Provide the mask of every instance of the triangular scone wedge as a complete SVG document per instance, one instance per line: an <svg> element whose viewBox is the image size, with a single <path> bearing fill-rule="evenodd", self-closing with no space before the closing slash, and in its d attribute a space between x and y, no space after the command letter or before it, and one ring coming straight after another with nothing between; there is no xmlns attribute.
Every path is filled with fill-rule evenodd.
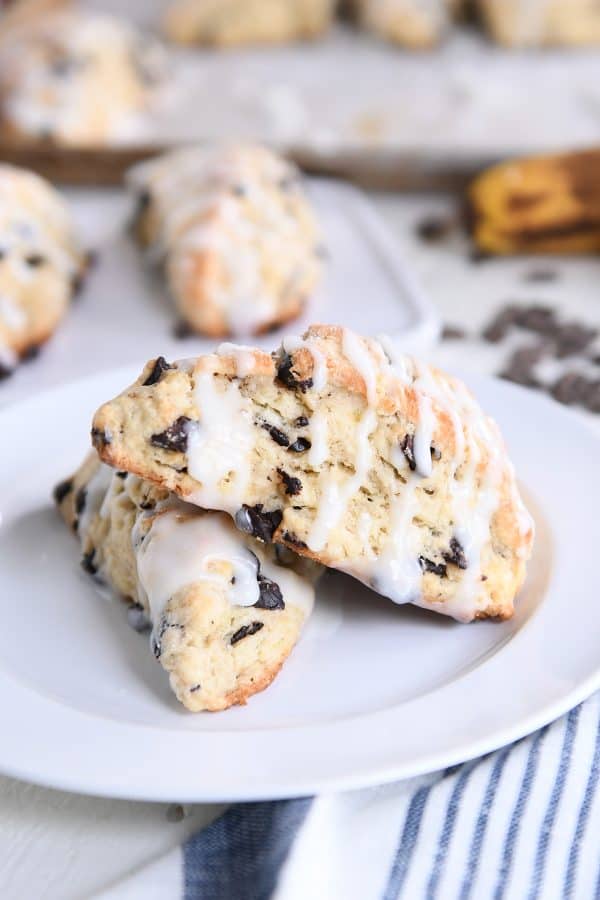
<svg viewBox="0 0 600 900"><path fill-rule="evenodd" d="M151 649L169 675L172 690L190 711L219 710L242 703L272 682L290 653L312 608L318 567L281 548L267 547L237 530L228 516L191 507L159 486L101 464L93 451L71 480L58 484L54 494L64 519L81 540L83 568L101 584L108 585L131 604L131 624L152 626Z"/></svg>
<svg viewBox="0 0 600 900"><path fill-rule="evenodd" d="M486 416L462 383L407 356L395 356L389 342L361 338L345 328L313 325L303 338L288 338L275 354L223 344L215 354L168 365L162 358L149 363L134 386L100 408L93 421L93 441L103 460L167 487L190 502L230 513L240 528L265 541L277 541L328 566L349 573L398 603L411 602L465 621L489 616L507 618L512 614L514 597L523 581L533 539L532 521L520 498L513 469L496 424Z"/></svg>

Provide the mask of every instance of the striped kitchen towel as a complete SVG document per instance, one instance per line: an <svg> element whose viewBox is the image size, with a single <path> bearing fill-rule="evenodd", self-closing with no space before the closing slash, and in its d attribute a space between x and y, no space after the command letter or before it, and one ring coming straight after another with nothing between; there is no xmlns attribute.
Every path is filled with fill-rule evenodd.
<svg viewBox="0 0 600 900"><path fill-rule="evenodd" d="M105 900L269 900L421 900L478 900L482 898L542 900L600 898L600 793L597 789L600 766L600 693L567 715L523 740L481 758L431 775L377 788L314 798L233 805L218 819L174 851L102 895Z"/></svg>

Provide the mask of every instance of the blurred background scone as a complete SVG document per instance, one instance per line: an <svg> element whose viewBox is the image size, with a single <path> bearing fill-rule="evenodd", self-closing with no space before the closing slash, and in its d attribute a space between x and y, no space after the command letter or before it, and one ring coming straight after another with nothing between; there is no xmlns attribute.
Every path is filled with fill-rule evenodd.
<svg viewBox="0 0 600 900"><path fill-rule="evenodd" d="M283 158L261 146L232 144L224 146L187 148L138 165L130 172L129 183L138 203L137 234L154 259L163 261L170 291L181 318L191 331L214 337L258 334L297 316L314 289L321 270L319 235L316 220L304 191L299 171Z"/></svg>
<svg viewBox="0 0 600 900"><path fill-rule="evenodd" d="M354 0L359 22L363 27L388 40L415 49L424 49L434 46L442 39L462 5L462 0Z"/></svg>
<svg viewBox="0 0 600 900"><path fill-rule="evenodd" d="M0 165L0 375L9 374L20 359L32 353L49 338L66 312L71 298L79 287L88 263L88 257L78 245L68 209L57 191L47 182L33 173L7 165Z"/></svg>
<svg viewBox="0 0 600 900"><path fill-rule="evenodd" d="M221 46L231 46L258 43L276 43L316 37L328 27L331 21L335 0L174 0L164 16L164 29L169 39L184 44L205 44Z"/></svg>
<svg viewBox="0 0 600 900"><path fill-rule="evenodd" d="M491 36L500 43L510 47L531 47L549 45L586 45L597 44L600 40L600 6L596 0L550 0L531 3L524 0L477 0L479 10Z"/></svg>
<svg viewBox="0 0 600 900"><path fill-rule="evenodd" d="M166 59L158 42L140 32L130 24L114 18L83 11L70 10L30 18L5 31L0 46L0 134L5 138L51 141L59 144L85 146L103 144L134 137L143 129L144 117L150 110L166 77Z"/></svg>

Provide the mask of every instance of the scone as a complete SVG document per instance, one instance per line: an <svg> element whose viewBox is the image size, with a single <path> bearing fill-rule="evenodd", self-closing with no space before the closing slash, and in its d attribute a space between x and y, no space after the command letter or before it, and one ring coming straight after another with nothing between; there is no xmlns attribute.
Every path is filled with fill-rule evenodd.
<svg viewBox="0 0 600 900"><path fill-rule="evenodd" d="M161 48L156 41L139 33L130 24L106 16L80 11L65 11L36 17L13 28L0 45L0 130L4 138L20 140L44 140L63 145L96 146L136 137L165 77L165 59Z"/></svg>
<svg viewBox="0 0 600 900"><path fill-rule="evenodd" d="M74 292L79 288L88 263L88 257L78 244L69 212L59 193L45 180L30 172L0 163L0 375L8 375L22 359L35 352L51 335L66 312Z"/></svg>
<svg viewBox="0 0 600 900"><path fill-rule="evenodd" d="M597 0L517 0L477 0L477 6L490 34L497 42L510 47L533 47L551 45L590 45L600 43L600 7Z"/></svg>
<svg viewBox="0 0 600 900"><path fill-rule="evenodd" d="M278 43L316 37L327 29L331 21L335 0L174 0L168 8L164 18L164 29L169 39L182 44L205 44L223 47L257 43Z"/></svg>
<svg viewBox="0 0 600 900"><path fill-rule="evenodd" d="M245 336L260 333L297 316L315 287L321 270L318 227L296 167L263 146L231 144L222 146L196 147L175 151L132 168L128 181L137 202L136 233L154 260L162 262L170 291L181 319L192 331L209 336Z"/></svg>
<svg viewBox="0 0 600 900"><path fill-rule="evenodd" d="M390 342L381 343L336 326L312 326L303 338L288 338L275 354L224 345L217 353L169 365L161 359L149 363L136 383L97 411L93 421L92 439L102 459L165 486L192 503L230 513L239 528L267 542L276 541L323 564L348 573L399 604L410 602L466 621L486 617L510 617L515 596L523 581L533 538L532 521L521 500L513 469L498 429L462 383L407 356L396 355Z"/></svg>
<svg viewBox="0 0 600 900"><path fill-rule="evenodd" d="M80 538L83 568L98 581L108 584L129 603L137 626L145 614L152 626L151 645L154 654L169 675L172 690L189 711L218 710L244 703L251 695L266 688L277 674L295 644L313 603L317 569L293 559L294 568L279 563L280 556L293 557L288 551L265 546L236 530L228 516L186 505L160 487L102 464L92 451L73 478L56 486L55 497L64 519Z"/></svg>
<svg viewBox="0 0 600 900"><path fill-rule="evenodd" d="M426 49L436 45L446 33L462 4L461 0L392 0L353 0L358 19L363 27L388 40L413 49Z"/></svg>
<svg viewBox="0 0 600 900"><path fill-rule="evenodd" d="M514 160L492 167L476 178L468 190L468 219L474 240L482 251L495 254L536 253L596 253L600 251L600 150L592 150Z"/></svg>

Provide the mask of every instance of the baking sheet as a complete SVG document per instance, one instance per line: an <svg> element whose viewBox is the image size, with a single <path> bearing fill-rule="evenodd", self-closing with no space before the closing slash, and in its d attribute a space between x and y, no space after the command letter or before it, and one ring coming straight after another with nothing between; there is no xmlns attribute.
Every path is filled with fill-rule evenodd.
<svg viewBox="0 0 600 900"><path fill-rule="evenodd" d="M147 265L143 254L126 230L131 211L130 199L119 189L71 189L67 192L84 244L98 252L98 259L82 292L56 334L35 359L20 366L12 377L0 382L0 404L38 390L96 372L139 362L162 354L168 359L184 358L212 350L217 342L195 336L179 340L173 335L177 317L160 273ZM310 179L307 184L323 229L324 243L329 258L325 265L325 277L299 320L260 338L244 340L269 349L276 347L284 333L301 333L310 322L342 324L365 334L391 333L400 336L408 349L417 349L432 342L437 335L438 319L402 257L397 244L365 196L352 187L328 179Z"/></svg>

